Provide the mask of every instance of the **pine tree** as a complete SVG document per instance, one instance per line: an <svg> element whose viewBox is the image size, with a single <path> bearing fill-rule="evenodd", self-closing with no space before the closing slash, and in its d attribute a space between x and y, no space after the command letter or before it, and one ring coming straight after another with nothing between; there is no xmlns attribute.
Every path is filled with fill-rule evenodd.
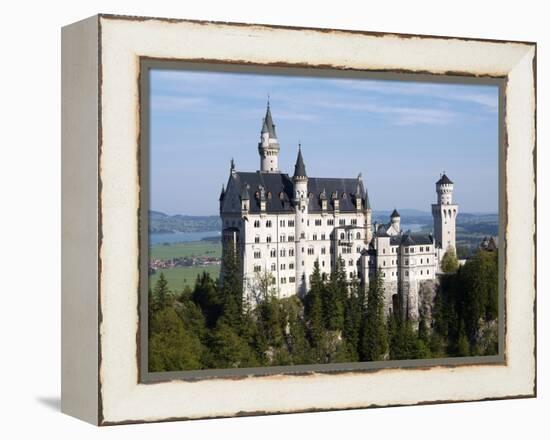
<svg viewBox="0 0 550 440"><path fill-rule="evenodd" d="M335 266L331 274L329 281L321 291L321 295L323 306L323 312L325 328L332 331L342 330L344 326L344 305L348 290L344 262L340 257L336 262Z"/></svg>
<svg viewBox="0 0 550 440"><path fill-rule="evenodd" d="M350 284L349 294L345 302L345 315L343 336L347 345L348 355L350 361L359 361L359 346L362 316L364 311L364 300L365 302L364 288L356 282Z"/></svg>
<svg viewBox="0 0 550 440"><path fill-rule="evenodd" d="M222 264L222 268L220 276L221 286L220 291L223 310L223 320L237 332L241 331L242 320L243 316L243 300L242 279L240 271L238 255L234 247L230 245L224 247L224 251Z"/></svg>
<svg viewBox="0 0 550 440"><path fill-rule="evenodd" d="M161 272L159 278L156 282L152 297L154 310L161 310L169 305L171 300L171 295L170 291L168 287L168 283L163 272Z"/></svg>
<svg viewBox="0 0 550 440"><path fill-rule="evenodd" d="M383 359L388 349L388 345L386 324L384 316L384 287L381 275L381 271L377 271L375 278L370 284L367 295L366 311L362 328L360 358L365 361L374 361Z"/></svg>
<svg viewBox="0 0 550 440"><path fill-rule="evenodd" d="M318 260L314 264L314 270L310 278L310 289L304 299L305 307L305 319L308 331L307 333L312 349L314 358L316 362L323 358L322 352L322 348L325 331L323 320L323 313L322 294L325 287L321 275Z"/></svg>
<svg viewBox="0 0 550 440"><path fill-rule="evenodd" d="M452 273L456 272L459 266L457 257L455 249L451 245L445 253L441 261L441 268L443 272L448 273Z"/></svg>

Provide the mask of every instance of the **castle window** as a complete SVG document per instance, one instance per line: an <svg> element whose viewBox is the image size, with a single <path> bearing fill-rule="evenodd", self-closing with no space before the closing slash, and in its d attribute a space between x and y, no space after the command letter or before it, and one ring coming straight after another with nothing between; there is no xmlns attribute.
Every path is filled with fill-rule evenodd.
<svg viewBox="0 0 550 440"><path fill-rule="evenodd" d="M266 241L267 243L271 243L272 239L271 241L271 236L267 236Z"/></svg>
<svg viewBox="0 0 550 440"><path fill-rule="evenodd" d="M295 277L289 277L289 283L295 283Z"/></svg>
<svg viewBox="0 0 550 440"><path fill-rule="evenodd" d="M411 248L410 249L410 253L414 253L414 247L413 247Z"/></svg>
<svg viewBox="0 0 550 440"><path fill-rule="evenodd" d="M339 219L339 225L341 226L345 226L345 219Z"/></svg>
<svg viewBox="0 0 550 440"><path fill-rule="evenodd" d="M266 223L266 227L270 228L271 226L272 228L272 222L271 220L267 220Z"/></svg>
<svg viewBox="0 0 550 440"><path fill-rule="evenodd" d="M348 266L353 266L353 260L350 259L348 262Z"/></svg>
<svg viewBox="0 0 550 440"><path fill-rule="evenodd" d="M272 272L276 271L276 265L277 264L273 263L271 265L271 270Z"/></svg>
<svg viewBox="0 0 550 440"><path fill-rule="evenodd" d="M285 257L286 255L286 251L285 249L281 249L280 251L280 255L281 257Z"/></svg>
<svg viewBox="0 0 550 440"><path fill-rule="evenodd" d="M408 265L409 264L409 260L407 258L405 261L405 265Z"/></svg>
<svg viewBox="0 0 550 440"><path fill-rule="evenodd" d="M383 255L384 254L386 253L386 249L384 248L382 251Z"/></svg>
<svg viewBox="0 0 550 440"><path fill-rule="evenodd" d="M423 264L423 260L421 257L420 262L420 264Z"/></svg>
<svg viewBox="0 0 550 440"><path fill-rule="evenodd" d="M325 267L325 261L321 261L323 262L321 263L322 267Z"/></svg>
<svg viewBox="0 0 550 440"><path fill-rule="evenodd" d="M322 224L322 220L320 219L316 219L315 221L315 225L317 226L321 226Z"/></svg>
<svg viewBox="0 0 550 440"><path fill-rule="evenodd" d="M357 232L356 235L356 239L361 239L361 235L360 232Z"/></svg>
<svg viewBox="0 0 550 440"><path fill-rule="evenodd" d="M351 222L352 225L357 225L357 219L352 219Z"/></svg>
<svg viewBox="0 0 550 440"><path fill-rule="evenodd" d="M306 237L305 236L305 232L301 232L300 237L301 239L305 239Z"/></svg>
<svg viewBox="0 0 550 440"><path fill-rule="evenodd" d="M294 256L294 249L289 249L289 256L292 256L290 257Z"/></svg>
<svg viewBox="0 0 550 440"><path fill-rule="evenodd" d="M308 255L314 255L314 249L312 248L308 248Z"/></svg>
<svg viewBox="0 0 550 440"><path fill-rule="evenodd" d="M285 284L286 282L286 278L285 277L281 277L281 284Z"/></svg>
<svg viewBox="0 0 550 440"><path fill-rule="evenodd" d="M321 249L321 254L324 255L326 254L326 249L327 248L323 247Z"/></svg>
<svg viewBox="0 0 550 440"><path fill-rule="evenodd" d="M427 253L430 249L430 247L428 246L426 246L426 251Z"/></svg>
<svg viewBox="0 0 550 440"><path fill-rule="evenodd" d="M342 241L345 237L345 234L342 232L340 235L340 239L342 239Z"/></svg>
<svg viewBox="0 0 550 440"><path fill-rule="evenodd" d="M427 263L428 265L429 263L429 258L426 259Z"/></svg>
<svg viewBox="0 0 550 440"><path fill-rule="evenodd" d="M257 265L255 265L254 268L254 272L260 272L261 270L261 266Z"/></svg>
<svg viewBox="0 0 550 440"><path fill-rule="evenodd" d="M383 262L383 266L386 266L386 262L384 260Z"/></svg>
<svg viewBox="0 0 550 440"><path fill-rule="evenodd" d="M285 237L286 236L282 235L280 237L280 242L284 242L285 241Z"/></svg>
<svg viewBox="0 0 550 440"><path fill-rule="evenodd" d="M421 269L420 274L423 275L423 271Z"/></svg>
<svg viewBox="0 0 550 440"><path fill-rule="evenodd" d="M260 241L260 237L259 236L255 236L255 243L259 243Z"/></svg>
<svg viewBox="0 0 550 440"><path fill-rule="evenodd" d="M334 219L328 219L327 221L327 225L332 226L334 225Z"/></svg>
<svg viewBox="0 0 550 440"><path fill-rule="evenodd" d="M280 226L283 227L284 227L286 222L284 221L286 220L280 220Z"/></svg>
<svg viewBox="0 0 550 440"><path fill-rule="evenodd" d="M254 226L255 228L259 228L260 226L260 222L259 220L255 220L254 222Z"/></svg>
<svg viewBox="0 0 550 440"><path fill-rule="evenodd" d="M257 259L261 258L261 252L259 251L254 251L254 258Z"/></svg>
<svg viewBox="0 0 550 440"><path fill-rule="evenodd" d="M275 249L271 249L270 254L271 257L276 257L276 251Z"/></svg>
<svg viewBox="0 0 550 440"><path fill-rule="evenodd" d="M419 250L421 252L425 251L423 250L425 249L421 246Z"/></svg>
<svg viewBox="0 0 550 440"><path fill-rule="evenodd" d="M281 264L280 267L281 270L285 270L286 269L286 265L285 264Z"/></svg>
<svg viewBox="0 0 550 440"><path fill-rule="evenodd" d="M305 264L303 260L301 265L304 266Z"/></svg>
<svg viewBox="0 0 550 440"><path fill-rule="evenodd" d="M317 234L313 234L313 240L317 240Z"/></svg>
<svg viewBox="0 0 550 440"><path fill-rule="evenodd" d="M307 222L307 226L310 226L310 222L308 218Z"/></svg>
<svg viewBox="0 0 550 440"><path fill-rule="evenodd" d="M429 268L427 271L427 274L429 274Z"/></svg>
<svg viewBox="0 0 550 440"><path fill-rule="evenodd" d="M326 238L326 234L321 234L321 240L325 240Z"/></svg>
<svg viewBox="0 0 550 440"><path fill-rule="evenodd" d="M288 226L290 227L294 227L295 225L295 221L293 220L289 220L288 222Z"/></svg>
<svg viewBox="0 0 550 440"><path fill-rule="evenodd" d="M289 263L289 270L293 270L294 268L294 263Z"/></svg>
<svg viewBox="0 0 550 440"><path fill-rule="evenodd" d="M361 250L360 246L357 246L356 251L358 253L362 252L361 251Z"/></svg>
<svg viewBox="0 0 550 440"><path fill-rule="evenodd" d="M294 236L293 235L289 235L288 237L288 241L291 242L295 241L294 240Z"/></svg>
<svg viewBox="0 0 550 440"><path fill-rule="evenodd" d="M409 274L409 272L407 271L405 271L405 275L408 276Z"/></svg>

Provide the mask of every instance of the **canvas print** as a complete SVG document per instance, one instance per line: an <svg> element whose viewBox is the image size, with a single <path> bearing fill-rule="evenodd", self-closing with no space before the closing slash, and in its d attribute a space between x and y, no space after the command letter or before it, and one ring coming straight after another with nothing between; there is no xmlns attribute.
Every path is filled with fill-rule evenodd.
<svg viewBox="0 0 550 440"><path fill-rule="evenodd" d="M323 77L158 68L149 71L148 245L148 371L159 372L454 358L499 354L499 179L499 91L496 85L425 82L343 77Z"/></svg>

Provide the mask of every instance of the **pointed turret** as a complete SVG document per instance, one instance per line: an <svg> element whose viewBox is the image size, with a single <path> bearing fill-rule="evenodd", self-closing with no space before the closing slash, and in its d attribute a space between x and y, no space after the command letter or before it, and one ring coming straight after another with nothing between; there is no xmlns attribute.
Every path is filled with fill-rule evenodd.
<svg viewBox="0 0 550 440"><path fill-rule="evenodd" d="M294 177L294 179L307 179L307 175L305 166L303 158L301 151L301 146L299 143L299 149L297 158L295 166Z"/></svg>
<svg viewBox="0 0 550 440"><path fill-rule="evenodd" d="M261 133L263 134L265 133L269 134L269 137L272 138L276 139L277 137L275 129L275 125L273 121L270 109L269 100L267 106L266 114L263 121L263 125Z"/></svg>
<svg viewBox="0 0 550 440"><path fill-rule="evenodd" d="M277 138L275 127L271 113L269 101L268 102L265 116L263 119L260 141L258 145L258 150L260 157L260 171L268 173L279 173L278 164L278 159L280 147Z"/></svg>
<svg viewBox="0 0 550 440"><path fill-rule="evenodd" d="M225 187L223 183L222 186L221 192L219 198L220 203L222 200L223 202L223 200L225 196Z"/></svg>
<svg viewBox="0 0 550 440"><path fill-rule="evenodd" d="M400 215L396 209L394 208L393 212L391 213L390 218L399 218L400 216Z"/></svg>

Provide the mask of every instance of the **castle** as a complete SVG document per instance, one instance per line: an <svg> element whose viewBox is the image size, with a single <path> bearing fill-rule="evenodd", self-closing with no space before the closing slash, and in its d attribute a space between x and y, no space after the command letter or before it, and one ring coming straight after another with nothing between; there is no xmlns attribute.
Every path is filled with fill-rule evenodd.
<svg viewBox="0 0 550 440"><path fill-rule="evenodd" d="M387 224L372 224L372 212L368 194L360 174L354 178L321 178L308 176L300 145L292 178L280 171L278 164L280 147L268 102L258 147L260 170L255 172L239 172L232 160L227 185L223 187L219 198L222 223L222 241L224 248L232 245L239 256L246 299L251 302L257 301L267 274L271 274L272 288L281 297L306 294L316 260L323 277L327 278L339 258L343 261L348 279L359 281L367 285L379 270L384 283L386 313L396 306L396 300L401 294L401 305L413 319L418 317L419 290L423 283L435 281L442 257L448 248L455 248L455 225L459 207L452 202L453 183L444 173L436 183L437 201L432 207L434 234L415 234L401 229L399 212L394 210Z"/></svg>

